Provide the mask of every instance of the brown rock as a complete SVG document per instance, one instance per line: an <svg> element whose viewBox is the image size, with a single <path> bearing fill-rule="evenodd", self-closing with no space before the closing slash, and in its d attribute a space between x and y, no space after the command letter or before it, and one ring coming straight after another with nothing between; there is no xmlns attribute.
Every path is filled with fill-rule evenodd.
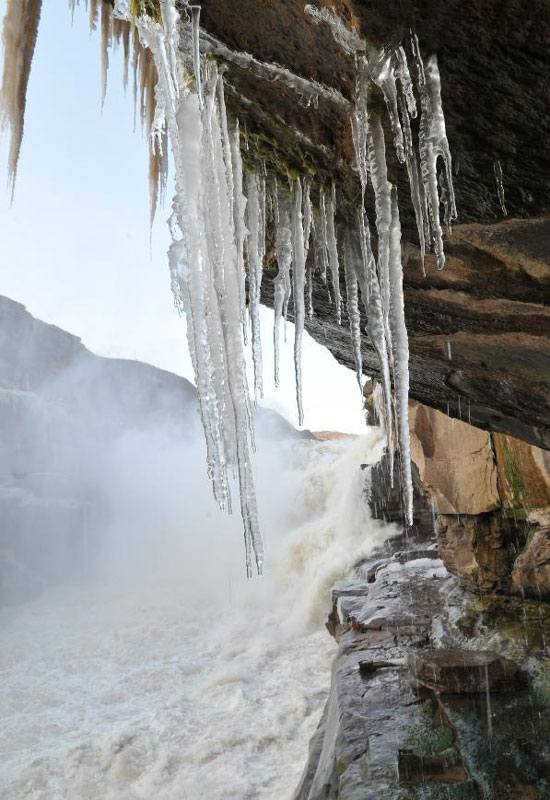
<svg viewBox="0 0 550 800"><path fill-rule="evenodd" d="M499 490L503 507L516 508L538 509L550 506L550 453L513 437L500 434L493 434L493 440L498 472Z"/></svg>
<svg viewBox="0 0 550 800"><path fill-rule="evenodd" d="M497 486L497 474L489 434L464 422L452 418L434 409L412 402L410 411L411 443L413 460L417 465L422 483L433 493L435 511L444 514L478 514L496 509L500 504Z"/></svg>
<svg viewBox="0 0 550 800"><path fill-rule="evenodd" d="M535 532L524 550L517 559L514 565L512 576L513 587L520 593L536 597L540 599L550 599L550 526Z"/></svg>
<svg viewBox="0 0 550 800"><path fill-rule="evenodd" d="M486 592L507 588L510 582L511 572L514 560L526 541L529 523L520 519L508 518L499 511L475 516L457 516L441 515L437 521L437 536L440 555L448 570L460 578L465 587L473 591Z"/></svg>
<svg viewBox="0 0 550 800"><path fill-rule="evenodd" d="M507 692L519 688L519 676L517 667L514 662L501 657L493 651L476 651L457 648L427 650L411 653L407 657L407 665L413 677L419 684L442 694L472 694L485 692L488 688L490 692Z"/></svg>

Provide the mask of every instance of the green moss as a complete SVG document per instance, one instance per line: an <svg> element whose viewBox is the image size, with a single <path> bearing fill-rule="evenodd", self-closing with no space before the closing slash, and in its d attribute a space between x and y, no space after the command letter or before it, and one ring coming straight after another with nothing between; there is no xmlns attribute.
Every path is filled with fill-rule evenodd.
<svg viewBox="0 0 550 800"><path fill-rule="evenodd" d="M538 702L542 705L548 707L550 706L550 661L543 661L537 665L534 672L533 687L534 694Z"/></svg>
<svg viewBox="0 0 550 800"><path fill-rule="evenodd" d="M503 456L505 476L512 492L512 503L514 507L523 505L526 497L526 488L524 479L507 441L505 436L500 437L501 448Z"/></svg>
<svg viewBox="0 0 550 800"><path fill-rule="evenodd" d="M453 741L453 731L448 725L435 725L430 728L424 726L416 728L409 732L407 739L407 746L410 747L417 756L423 756L436 755L452 747Z"/></svg>
<svg viewBox="0 0 550 800"><path fill-rule="evenodd" d="M159 0L130 0L130 8L132 15L134 18L146 15L160 23L162 19Z"/></svg>
<svg viewBox="0 0 550 800"><path fill-rule="evenodd" d="M530 656L543 652L550 640L550 605L537 601L525 601L519 598L495 595L474 598L466 607L457 627L468 638L475 649L491 649L503 656L520 663Z"/></svg>

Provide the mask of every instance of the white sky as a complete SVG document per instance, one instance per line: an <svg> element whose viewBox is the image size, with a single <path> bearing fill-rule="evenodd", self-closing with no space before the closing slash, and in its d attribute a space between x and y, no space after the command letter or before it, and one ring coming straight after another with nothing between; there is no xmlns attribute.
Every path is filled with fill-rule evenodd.
<svg viewBox="0 0 550 800"><path fill-rule="evenodd" d="M32 314L80 336L87 347L101 355L137 358L193 379L185 341L185 325L175 312L170 291L166 252L169 242L167 226L168 207L158 211L150 246L146 142L138 129L133 134L133 103L130 91L126 97L122 91L121 56L112 54L107 99L101 113L99 33L90 35L86 10L77 8L72 25L67 0L45 0L28 93L25 129L14 204L10 207L8 190L0 191L0 293L24 304ZM353 373L337 364L330 354L306 335L303 354L305 427L356 432L365 430L359 393ZM271 310L262 309L263 328L265 404L276 408L297 424L292 356L293 325L288 326L288 340L282 351L281 388L275 391L272 377ZM6 174L6 138L0 142L0 170ZM0 0L0 18L5 14L5 0Z"/></svg>

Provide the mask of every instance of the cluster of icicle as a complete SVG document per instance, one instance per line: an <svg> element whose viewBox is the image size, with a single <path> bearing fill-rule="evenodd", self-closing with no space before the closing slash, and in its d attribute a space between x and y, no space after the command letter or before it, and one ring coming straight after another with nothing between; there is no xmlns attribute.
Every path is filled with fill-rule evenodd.
<svg viewBox="0 0 550 800"><path fill-rule="evenodd" d="M156 105L155 88L158 82L155 64L150 51L141 45L137 30L130 20L120 18L113 14L112 6L102 0L84 0L84 5L89 11L90 29L101 31L101 57L102 105L106 96L110 49L122 47L124 68L123 78L124 88L128 87L130 66L133 74L134 109L139 115L151 145L149 149L149 178L151 223L154 217L158 202L163 200L166 186L168 166L166 137L164 133L159 136L155 127ZM8 129L10 133L8 164L8 177L13 194L22 139L27 88L38 31L42 0L8 0L3 25L4 66L0 99L0 117L2 129ZM81 0L69 0L69 6L72 14Z"/></svg>
<svg viewBox="0 0 550 800"><path fill-rule="evenodd" d="M362 372L358 296L360 292L366 315L368 332L379 359L383 390L390 471L393 476L393 427L399 451L405 516L408 523L413 524L413 505L408 404L409 382L409 353L404 311L403 274L401 255L401 230L396 186L388 180L385 138L379 113L372 110L372 95L382 93L398 160L406 166L415 216L423 266L427 247L433 247L440 270L445 264L440 208L443 203L445 224L449 227L456 214L450 151L446 135L437 58L432 55L424 65L416 35L411 35L411 53L420 105L417 145L413 138L411 120L418 116L417 102L406 52L403 46L379 50L367 46L365 40L346 28L334 12L308 5L306 11L316 23L324 22L330 26L335 39L345 51L354 55L356 64L356 87L352 126L357 165L362 189L362 201L358 211L357 228L361 258L353 254L353 242L347 242L345 248L345 270L350 328L358 375ZM376 260L371 247L369 223L365 212L365 196L369 180L374 194L375 220L378 242ZM441 174L437 170L439 157L443 163Z"/></svg>
<svg viewBox="0 0 550 800"><path fill-rule="evenodd" d="M256 236L248 235L250 267L260 281L263 252L259 234L265 219L261 201L261 184L257 176L248 176L247 183L251 196L246 217L238 122L229 125L226 113L222 75L214 61L202 63L199 54L197 9L191 8L192 46L191 52L195 75L192 81L186 54L179 49L179 16L172 1L161 0L162 25L146 16L135 21L141 42L152 54L158 75L156 129L167 132L174 157L176 190L170 224L172 239L169 256L172 285L178 307L186 314L188 343L194 367L200 414L206 440L208 471L219 507L231 510L230 478L233 474L238 478L245 543L247 574L252 574L254 562L258 573L262 570L263 555L251 464L254 436L244 353L245 299L245 275L243 249L247 228L254 230ZM127 2L117 2L115 13L128 19ZM256 337L257 320L251 310L254 342ZM250 296L258 291L250 278Z"/></svg>
<svg viewBox="0 0 550 800"><path fill-rule="evenodd" d="M180 22L172 0L161 0L163 26L143 17L137 24L142 44L151 49L159 76L157 125L162 132L165 120L175 154L177 193L172 221L171 275L177 304L186 314L215 496L222 507L230 504L227 470L238 473L249 572L253 554L260 570L262 556L250 461L254 443L243 347L247 342L244 249L248 267L248 293L255 402L264 394L259 308L266 245L267 211L271 209L278 273L274 288L274 381L279 384L279 336L292 296L295 327L294 350L298 417L303 424L301 346L306 315L313 315L312 272L315 268L326 283L329 274L337 324L342 320L339 252L343 252L347 313L360 388L362 384L360 297L363 305L369 335L379 359L383 390L390 471L393 479L394 436L399 454L405 517L408 524L413 522L413 496L408 416L409 356L404 307L401 231L396 187L388 179L385 138L379 113L372 112L371 96L377 91L383 94L397 158L407 169L423 264L427 248L433 248L440 270L445 264L440 207L441 203L447 228L456 216L451 159L441 101L441 87L436 56L423 63L416 35L410 36L414 81L404 46L375 51L328 10L305 6L314 21L329 23L338 43L356 59L356 90L351 118L362 197L355 223L347 226L341 249L336 238L336 187L319 187L317 209L312 206L310 181L295 179L287 186L268 182L264 171L249 172L243 180L238 123L229 126L225 105L223 76L212 59L202 57L199 6L187 6L187 19ZM373 189L378 246L374 256L364 202L369 182ZM418 137L413 137L412 120L418 116ZM212 37L204 37L207 53L212 53ZM117 10L124 15L126 3L119 0ZM311 241L315 258L307 260ZM188 76L194 71L194 90ZM297 82L296 91L303 93L304 87ZM444 167L438 174L438 159ZM294 82L284 74L288 86Z"/></svg>
<svg viewBox="0 0 550 800"><path fill-rule="evenodd" d="M144 15L134 19L127 0L116 0L114 13L102 2L101 15L104 90L110 43L123 43L126 81L130 49L133 42L134 96L140 91L140 110L165 177L168 138L174 159L176 191L169 223L172 236L169 258L172 288L178 309L185 314L207 452L208 471L219 506L231 510L230 477L238 478L248 574L262 569L263 555L251 464L255 440L244 353L250 333L256 403L263 393L263 372L259 314L268 225L273 227L278 274L274 283L274 382L279 385L279 339L292 297L295 328L294 351L298 416L303 424L301 346L306 316L313 316L313 271L329 286L339 325L344 304L340 289L340 258L343 254L346 306L360 389L362 385L361 326L361 299L368 333L379 359L384 401L388 452L392 477L394 444L398 445L406 521L412 525L413 510L408 411L408 339L405 325L400 221L396 187L388 179L384 134L379 112L373 112L372 96L383 93L397 158L406 166L423 262L427 248L434 248L439 269L445 266L439 204L444 206L447 227L456 215L449 147L446 139L438 66L434 55L424 65L415 35L410 38L414 82L404 47L372 51L356 33L347 29L331 10L305 6L313 21L330 24L337 42L356 59L356 89L351 118L362 197L354 221L347 224L339 247L336 225L336 193L334 185L313 187L309 179L293 179L283 184L260 169L243 174L238 120L229 121L225 105L223 72L215 57L247 65L261 75L268 74L304 96L324 97L341 105L348 102L338 93L244 54L234 53L200 30L200 7L167 0L160 0L161 22ZM373 190L378 246L374 254L364 202L369 183ZM91 0L91 26L97 25L99 0ZM417 95L420 102L417 138L410 121L418 116ZM245 255L248 274L248 293L245 284ZM444 169L436 171L441 157Z"/></svg>
<svg viewBox="0 0 550 800"><path fill-rule="evenodd" d="M4 59L2 81L0 92L0 127L2 131L9 130L10 136L8 159L8 181L13 195L23 134L27 89L37 36L41 10L41 0L7 0L3 29L3 37Z"/></svg>
<svg viewBox="0 0 550 800"><path fill-rule="evenodd" d="M122 17L113 13L113 7L103 0L84 0L85 7L89 10L90 31L96 31L99 27L101 36L101 62L102 106L106 98L109 63L109 54L112 48L117 49L121 47L123 54L123 84L125 91L128 86L131 67L133 80L134 122L138 113L150 145L149 150L149 175L150 217L151 225L154 219L158 203L164 201L168 171L168 148L166 134L157 123L156 90L158 77L154 59L150 50L141 44L137 28L131 15ZM68 0L72 14L82 0Z"/></svg>

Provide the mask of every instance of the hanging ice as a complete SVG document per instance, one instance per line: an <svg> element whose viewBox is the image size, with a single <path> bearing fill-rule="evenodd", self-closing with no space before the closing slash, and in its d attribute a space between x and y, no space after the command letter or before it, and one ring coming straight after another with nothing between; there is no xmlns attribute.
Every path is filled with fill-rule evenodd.
<svg viewBox="0 0 550 800"><path fill-rule="evenodd" d="M212 61L206 64L202 108L197 94L189 91L185 64L178 55L176 67L171 66L170 42L177 41L177 19L173 2L162 0L163 26L145 17L136 20L142 43L152 50L159 77L158 92L162 100L176 167L176 194L171 228L174 238L170 254L173 280L186 315L189 345L194 367L201 417L206 437L208 465L215 495L221 506L230 504L228 469L234 469L238 475L248 574L254 561L259 572L262 567L262 549L250 459L250 421L242 333L242 282L237 244L244 228L235 221L242 220L243 202L237 193L239 178L226 128L223 92L220 86L221 77Z"/></svg>
<svg viewBox="0 0 550 800"><path fill-rule="evenodd" d="M341 306L342 300L340 291L339 272L339 262L335 226L336 204L336 197L335 186L333 183L330 196L326 205L326 247L330 269L337 323L341 325Z"/></svg>
<svg viewBox="0 0 550 800"><path fill-rule="evenodd" d="M275 181L273 193L275 224L275 244L278 273L274 281L274 327L273 331L274 351L274 376L275 386L279 387L279 364L280 330L283 316L286 320L286 315L288 304L291 294L291 282L290 269L292 261L292 247L290 199L280 191L279 182Z"/></svg>
<svg viewBox="0 0 550 800"><path fill-rule="evenodd" d="M295 329L294 357L296 388L296 394L299 425L303 425L304 419L302 396L302 344L305 314L304 296L305 278L305 260L304 237L302 213L302 188L300 178L294 180L293 193L292 228L293 262L293 286Z"/></svg>
<svg viewBox="0 0 550 800"><path fill-rule="evenodd" d="M260 325L260 299L263 270L263 261L265 253L265 230L264 226L265 212L265 194L262 190L262 185L260 177L257 173L249 173L246 178L247 196L247 227L249 231L247 241L249 285L249 304L251 324L252 358L253 356L255 397L256 403L263 395L263 370Z"/></svg>
<svg viewBox="0 0 550 800"><path fill-rule="evenodd" d="M353 352L356 370L356 375L360 391L362 392L362 363L360 317L359 306L359 292L357 275L355 265L358 256L353 247L352 234L351 230L346 231L346 237L344 245L344 262L347 311Z"/></svg>
<svg viewBox="0 0 550 800"><path fill-rule="evenodd" d="M493 165L494 169L495 178L497 189L497 194L503 215L503 216L507 216L507 210L505 202L505 197L503 183L503 173L501 165L499 160L495 160Z"/></svg>
<svg viewBox="0 0 550 800"><path fill-rule="evenodd" d="M438 268L442 269L445 264L443 237L439 212L440 200L437 170L437 160L441 156L444 168L441 177L445 210L445 221L448 227L457 216L452 176L452 161L447 138L441 99L441 85L436 55L430 56L425 67L421 56L417 35L412 36L412 47L417 69L417 83L421 106L421 115L419 133L420 166L424 195L424 201L429 233L436 255Z"/></svg>
<svg viewBox="0 0 550 800"><path fill-rule="evenodd" d="M200 29L200 7L181 2L182 24L174 0L159 0L160 13L133 18L128 0L115 0L115 17L101 0L89 0L90 26L96 29L101 13L102 89L105 93L110 47L122 42L124 49L124 84L127 80L129 51L133 46L134 98L151 143L150 178L152 216L166 179L167 133L171 142L176 169L176 194L169 223L172 239L169 255L171 282L177 308L185 313L207 450L208 470L218 503L230 509L231 501L228 473L238 474L249 573L253 559L261 570L262 553L250 463L253 431L243 349L247 334L244 246L247 258L255 399L261 398L263 388L259 309L266 243L266 164L247 174L245 200L238 120L227 119L222 72L212 58L217 56L266 79L280 81L315 105L319 97L349 110L362 196L355 223L348 222L343 252L348 317L359 385L362 373L359 291L367 316L367 330L379 358L386 412L388 454L393 459L392 372L395 401L395 434L399 443L407 522L412 521L412 493L408 428L408 347L404 316L399 214L396 190L388 178L384 130L377 96L383 98L397 158L407 169L422 261L426 250L433 246L439 269L445 265L439 205L444 205L447 228L456 216L450 154L441 102L441 86L436 56L431 56L424 65L416 36L412 37L413 60L416 67L416 86L411 77L406 52L401 45L375 50L360 34L347 28L334 11L307 5L305 10L316 24L328 24L340 46L356 60L356 87L353 105L335 90L293 74L279 65L260 62L249 54L234 52ZM326 284L328 270L338 324L342 313L334 183L328 194L320 186L318 208L312 208L310 180L293 180L289 196L276 185L272 198L278 271L274 289L275 383L279 383L279 331L294 289L296 392L300 423L303 419L301 364L301 344L306 313L312 315L312 261ZM7 54L2 85L2 126L11 128L10 179L14 180L21 140L25 91L40 12L40 0L8 0L4 36ZM378 241L376 260L372 252L365 203L369 177L373 189ZM500 164L494 164L500 205L506 214ZM421 102L418 142L410 122L417 115L416 94ZM312 234L315 259L307 258ZM78 0L68 0L72 11Z"/></svg>
<svg viewBox="0 0 550 800"><path fill-rule="evenodd" d="M306 287L305 294L307 306L306 307L306 312L309 319L313 317L314 310L313 307L313 278L312 259L308 261L308 257L311 237L314 232L314 223L313 208L311 200L311 185L309 179L305 179L303 183L303 211L304 233L304 250L306 266Z"/></svg>
<svg viewBox="0 0 550 800"><path fill-rule="evenodd" d="M409 526L413 524L413 493L411 467L408 396L409 392L409 359L408 338L404 310L403 275L401 256L401 231L397 198L397 190L393 186L391 198L391 221L389 259L389 273L391 289L390 310L389 316L393 355L393 371L396 413L396 421L400 451L400 457L406 521Z"/></svg>
<svg viewBox="0 0 550 800"><path fill-rule="evenodd" d="M7 0L3 29L4 63L0 96L0 131L9 130L10 136L8 159L8 174L12 195L14 191L19 157L23 135L26 94L39 24L42 0Z"/></svg>

